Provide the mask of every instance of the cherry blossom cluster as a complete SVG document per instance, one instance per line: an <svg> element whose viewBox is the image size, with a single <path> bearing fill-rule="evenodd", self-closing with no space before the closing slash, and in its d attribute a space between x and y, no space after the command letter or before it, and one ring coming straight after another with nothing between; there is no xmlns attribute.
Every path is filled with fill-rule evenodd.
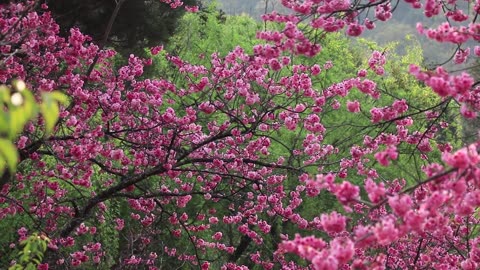
<svg viewBox="0 0 480 270"><path fill-rule="evenodd" d="M360 269L369 269L382 266L407 268L429 266L440 268L455 265L463 269L475 269L479 262L476 254L478 247L478 238L469 232L477 221L473 216L479 204L477 184L479 155L476 144L452 153L444 152L443 159L449 170L438 164L433 164L423 169L429 178L421 183L410 193L403 189L404 183L394 183L387 187L383 183L377 184L369 178L365 183L365 189L368 193L369 208L359 211L365 215L365 221L370 220L374 223L355 224L352 230L345 231L345 223L346 217L336 212L327 215L323 214L317 221L317 228L329 234L333 238L328 242L313 236L303 237L297 236L293 239L284 241L279 248L279 256L286 252L294 253L310 261L315 269L336 269L347 264ZM467 243L473 248L464 255L461 251L465 237L472 237ZM456 252L448 252L452 245L458 248ZM449 222L451 213L455 215L455 222ZM423 242L427 235L431 245ZM409 252L418 256L408 256ZM386 210L391 209L391 214ZM447 254L444 258L441 254Z"/></svg>
<svg viewBox="0 0 480 270"><path fill-rule="evenodd" d="M474 118L476 117L479 106L477 99L478 95L478 88L472 89L474 85L474 80L472 76L466 72L456 75L449 74L443 67L439 67L434 71L421 71L419 67L411 64L409 72L419 80L423 81L436 93L440 96L446 98L452 98L461 103L461 109L460 111L463 116L467 118Z"/></svg>

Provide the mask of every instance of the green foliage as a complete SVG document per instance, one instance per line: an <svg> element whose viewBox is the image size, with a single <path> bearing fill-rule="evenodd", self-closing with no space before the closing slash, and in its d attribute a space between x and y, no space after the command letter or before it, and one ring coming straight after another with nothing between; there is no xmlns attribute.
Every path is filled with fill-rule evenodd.
<svg viewBox="0 0 480 270"><path fill-rule="evenodd" d="M180 21L177 33L171 38L171 42L165 49L187 61L208 66L209 55L217 53L222 57L226 55L238 45L248 51L261 41L256 40L256 32L264 28L264 25L245 15L237 16L226 16L225 20L221 19L219 12L210 7L204 14L186 14ZM313 65L317 63L321 65L332 60L333 66L330 70L325 70L313 80L314 88L320 91L332 83L341 81L347 78L355 76L356 72L362 64L361 55L357 54L360 49L351 48L349 39L339 33L325 35L322 39L322 54L313 58L299 56L292 58L292 64ZM270 150L270 154L266 159L275 160L280 156L286 157L285 165L300 168L304 167L303 161L304 157L294 155L292 151L302 148L303 139L307 133L306 129L294 133L284 129L280 129L273 134L258 134L258 136L267 136L273 141ZM333 195L323 191L318 198L305 198L305 202L300 210L304 216L312 219L321 213L333 211L341 211L341 206L332 199ZM266 252L273 252L280 240L278 235L300 233L297 227L278 219L272 226L272 233L265 237L262 250ZM242 235L228 226L219 225L216 230L225 232L225 241L237 247L244 243ZM194 196L186 211L189 216L197 211L196 207L209 209L207 205L202 204L203 198ZM155 59L155 67L158 73L164 75L171 72L166 61L160 60L165 55L157 55ZM249 244L245 252L241 253L238 258L234 256L224 259L233 260L240 264L249 265L252 261L242 255L259 248ZM298 173L292 171L288 176L288 184L292 189L298 182ZM171 73L170 77L178 83L185 83L184 77ZM166 234L161 237L166 245L177 240ZM292 73L287 67L277 76L286 76ZM317 166L305 167L305 171L312 172L318 170ZM190 94L193 103L203 98ZM258 91L261 100L264 100L261 87ZM226 212L221 215L228 215L228 205L225 205ZM258 218L270 219L266 214ZM235 204L241 205L241 201L235 201ZM216 119L219 123L225 119ZM287 105L288 102L278 101ZM281 141L274 140L282 137ZM191 246L188 242L184 246ZM252 83L253 88L258 87ZM225 189L229 188L227 182ZM216 95L213 91L210 95ZM172 261L171 266L176 262ZM198 119L199 124L202 119Z"/></svg>
<svg viewBox="0 0 480 270"><path fill-rule="evenodd" d="M19 158L19 154L13 142L17 136L23 129L26 123L32 120L41 112L45 125L44 137L51 134L58 120L60 110L59 104L68 105L68 97L58 91L42 93L41 98L42 102L37 103L34 94L28 89L23 81L12 81L12 86L0 85L0 101L3 105L3 110L0 110L0 174L4 173L7 168L11 175L16 171ZM49 239L42 235L34 234L21 243L25 247L18 254L19 258L16 264L10 268L11 270L30 269L36 269L36 266L41 263ZM19 215L8 223L10 227L6 228L8 232L13 223L22 222ZM6 235L13 235L8 233Z"/></svg>
<svg viewBox="0 0 480 270"><path fill-rule="evenodd" d="M15 147L11 141L6 139L1 139L0 137L0 143L2 146L0 149L0 171L4 172L5 166L8 166L8 169L12 172L16 171L16 166L18 158L18 152L17 152Z"/></svg>
<svg viewBox="0 0 480 270"><path fill-rule="evenodd" d="M59 113L59 103L66 105L68 101L67 97L63 94L59 92L50 92L42 94L42 102L38 105L32 92L28 89L23 81L14 81L11 88L5 85L0 85L0 101L3 105L4 109L0 111L0 173L4 172L6 166L11 173L15 171L19 157L18 153L12 141L23 129L26 123L34 118L40 110L45 121L45 131L44 135L47 136L51 133L58 119Z"/></svg>
<svg viewBox="0 0 480 270"><path fill-rule="evenodd" d="M53 92L49 93L42 93L42 102L40 105L40 109L43 117L45 121L45 135L51 134L55 125L58 121L60 110L59 103L64 105L68 104L68 97L63 94L59 92Z"/></svg>
<svg viewBox="0 0 480 270"><path fill-rule="evenodd" d="M452 109L441 106L442 100L423 84L418 81L407 72L410 64L422 65L424 61L422 48L417 40L407 35L403 44L405 54L399 54L397 48L399 44L394 42L381 46L372 40L358 39L350 45L357 54L362 55L363 60L359 67L369 70L367 61L371 52L375 50L386 53L388 61L385 66L385 73L382 77L369 72L368 79L377 82L377 89L381 94L382 98L377 100L366 96L354 88L344 99L339 100L345 113L333 110L323 112L323 122L329 133L327 133L325 142L331 144L340 149L348 149L339 153L339 159L349 156L349 147L343 147L344 143L362 145L364 134L374 138L381 133L396 134L396 124L391 122L372 124L370 118L370 111L373 107L380 108L391 105L394 100L404 99L408 101L409 113L417 119L409 129L410 131L417 130L421 133L427 132L433 125L443 121L451 124L447 129L440 129L438 137L429 140L433 151L429 156L428 163L434 160L440 161L440 154L435 145L448 142L457 149L461 144L460 138L453 137L462 128L458 116L451 113ZM367 157L372 161L370 166L376 169L381 178L390 179L405 179L409 184L419 180L424 173L417 169L428 162L417 156L422 153L417 144L401 144L399 148L399 158L393 162L400 170L392 171L376 163L374 156ZM359 100L361 104L361 112L357 114L350 114L344 110L347 100ZM348 171L348 181L361 185L364 178L356 174L356 167ZM425 111L435 111L441 114L437 120L426 120Z"/></svg>
<svg viewBox="0 0 480 270"><path fill-rule="evenodd" d="M260 24L249 16L224 16L221 12L217 10L215 4L210 4L206 9L196 13L188 13L184 15L180 21L175 35L171 38L166 50L175 55L181 56L184 59L199 64L205 64L211 54L216 52L221 55L225 55L237 46L244 48L251 48L260 41L256 39L256 32L262 28ZM205 59L205 61L200 61L199 57Z"/></svg>
<svg viewBox="0 0 480 270"><path fill-rule="evenodd" d="M28 120L32 118L36 113L37 109L34 98L31 92L27 90L25 84L19 80L13 83L14 88L13 90L4 85L0 86L0 101L4 106L4 110L0 110L0 133L2 137L0 137L0 172L3 172L6 166L13 173L16 169L17 161L19 157L15 147L12 142L14 138L21 130Z"/></svg>
<svg viewBox="0 0 480 270"><path fill-rule="evenodd" d="M23 249L18 253L19 259L14 265L9 268L9 270L33 270L37 269L37 265L39 265L42 261L45 253L47 249L47 245L50 241L50 239L44 235L40 235L36 233L34 233L25 240L21 242Z"/></svg>
<svg viewBox="0 0 480 270"><path fill-rule="evenodd" d="M296 61L303 65L323 64L329 61L333 64L333 67L327 70L322 71L313 82L314 82L316 88L323 89L329 86L333 83L340 82L345 79L355 76L357 70L363 65L362 61L365 57L364 48L357 46L352 46L351 40L347 38L341 33L328 33L322 37L320 43L322 46L322 53L313 58L303 56L296 59Z"/></svg>

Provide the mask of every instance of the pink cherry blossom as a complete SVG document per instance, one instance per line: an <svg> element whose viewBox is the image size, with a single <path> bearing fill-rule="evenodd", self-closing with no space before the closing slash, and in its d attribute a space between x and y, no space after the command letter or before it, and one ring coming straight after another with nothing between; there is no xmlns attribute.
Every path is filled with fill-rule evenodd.
<svg viewBox="0 0 480 270"><path fill-rule="evenodd" d="M351 113L356 113L360 112L360 103L356 100L354 101L347 101L347 107L348 111L353 112Z"/></svg>

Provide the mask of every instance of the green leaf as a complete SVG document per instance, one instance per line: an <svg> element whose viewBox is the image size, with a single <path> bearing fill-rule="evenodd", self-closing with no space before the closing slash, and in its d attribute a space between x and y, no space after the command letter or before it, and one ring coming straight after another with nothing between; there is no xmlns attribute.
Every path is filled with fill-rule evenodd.
<svg viewBox="0 0 480 270"><path fill-rule="evenodd" d="M20 261L23 262L28 262L30 260L30 256L26 254L24 254L20 257Z"/></svg>
<svg viewBox="0 0 480 270"><path fill-rule="evenodd" d="M45 135L50 135L53 130L54 127L58 120L59 116L59 108L58 103L53 100L50 95L44 95L44 99L42 104L41 105L41 109L42 115L45 121Z"/></svg>
<svg viewBox="0 0 480 270"><path fill-rule="evenodd" d="M9 130L9 125L8 121L9 117L8 113L3 111L0 111L0 133L3 134L7 134Z"/></svg>
<svg viewBox="0 0 480 270"><path fill-rule="evenodd" d="M13 108L10 110L9 125L9 138L12 139L16 137L16 135L22 131L24 126L28 120L30 116L25 114L22 109L17 108Z"/></svg>
<svg viewBox="0 0 480 270"><path fill-rule="evenodd" d="M42 252L45 252L47 248L47 242L45 240L41 240L40 243L40 247Z"/></svg>
<svg viewBox="0 0 480 270"><path fill-rule="evenodd" d="M8 167L11 172L15 172L17 163L19 158L18 152L17 151L13 143L8 140L1 138L0 139L0 154L4 159L5 160Z"/></svg>
<svg viewBox="0 0 480 270"><path fill-rule="evenodd" d="M6 163L3 157L0 156L0 172L4 172L5 166L6 168Z"/></svg>
<svg viewBox="0 0 480 270"><path fill-rule="evenodd" d="M26 240L22 240L20 243L22 246L27 244L28 243L28 239L24 239Z"/></svg>
<svg viewBox="0 0 480 270"><path fill-rule="evenodd" d="M28 114L28 118L30 118L34 117L37 113L38 107L33 94L29 91L26 90L22 92L22 94L24 97L24 104L22 105L22 109L27 116Z"/></svg>
<svg viewBox="0 0 480 270"><path fill-rule="evenodd" d="M0 85L0 102L5 103L7 103L6 104L10 102L10 89L4 85Z"/></svg>
<svg viewBox="0 0 480 270"><path fill-rule="evenodd" d="M54 92L45 93L44 95L49 95L54 100L65 106L68 105L69 101L68 96L58 91L54 91Z"/></svg>

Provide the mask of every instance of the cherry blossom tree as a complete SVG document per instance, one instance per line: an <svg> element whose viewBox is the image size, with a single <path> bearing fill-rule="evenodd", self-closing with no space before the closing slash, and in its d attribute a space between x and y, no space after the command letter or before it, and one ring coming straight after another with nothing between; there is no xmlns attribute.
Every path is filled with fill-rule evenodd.
<svg viewBox="0 0 480 270"><path fill-rule="evenodd" d="M268 13L262 17L268 26L256 35L264 41L250 49L238 47L225 55L211 54L208 65L191 64L177 56L164 53L176 75L169 77L143 78L143 69L154 61L131 55L126 66L113 68L115 51L91 43L89 37L72 27L69 38L62 38L45 4L39 13L35 1L13 1L0 7L0 82L6 84L20 78L38 95L58 89L69 96L69 105L63 107L53 133L46 137L43 117L28 124L16 143L20 154L17 174L4 172L0 180L0 223L11 224L15 231L8 248L15 253L20 243L31 235L49 237L48 248L39 269L101 268L136 269L140 267L159 269L168 261L170 266L207 269L283 268L288 269L383 269L391 268L476 269L480 262L477 208L480 204L479 176L477 143L461 147L444 139L451 121L460 117L475 118L479 109L479 87L468 72L454 73L440 66L434 70L424 70L420 65L411 65L407 71L437 97L430 102L406 99L408 90L394 94L381 86L389 51L375 50L356 75L320 88L316 82L336 64L328 61L306 65L297 60L322 54L322 37L331 32L344 32L353 38L389 20L397 3L393 1L304 0L283 0L282 4L293 12L288 14ZM459 63L480 55L480 48L465 45L479 39L478 3L463 11L455 0L448 1L407 1L414 8L422 8L427 17L444 17L446 22L433 30L418 25L419 33L437 41L458 44L454 62ZM175 8L183 8L181 1L161 0ZM322 204L334 204L328 211L320 211ZM162 51L162 47L153 47L150 54L155 55ZM452 110L458 117L449 119ZM16 265L13 260L2 265Z"/></svg>

